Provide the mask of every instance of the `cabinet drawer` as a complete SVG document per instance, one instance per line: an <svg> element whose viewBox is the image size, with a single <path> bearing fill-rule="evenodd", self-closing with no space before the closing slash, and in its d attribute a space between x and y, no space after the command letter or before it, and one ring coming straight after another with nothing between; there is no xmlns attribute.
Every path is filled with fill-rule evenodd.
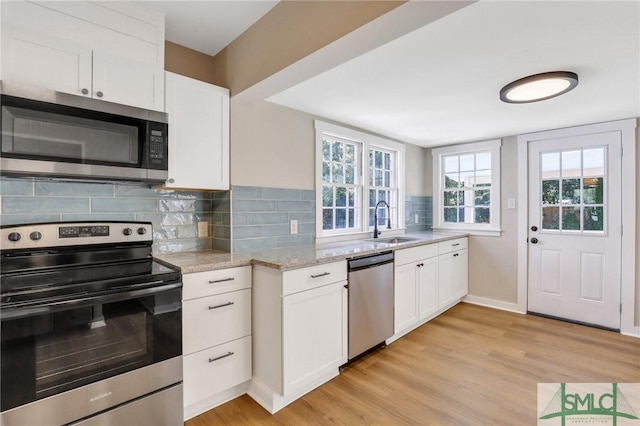
<svg viewBox="0 0 640 426"><path fill-rule="evenodd" d="M466 238L461 238L442 242L438 243L438 250L439 254L444 254L459 250L466 249L468 246L468 238L464 237Z"/></svg>
<svg viewBox="0 0 640 426"><path fill-rule="evenodd" d="M347 266L346 261L340 261L283 272L283 295L295 293L337 282L347 280Z"/></svg>
<svg viewBox="0 0 640 426"><path fill-rule="evenodd" d="M395 251L395 265L401 265L416 262L425 259L438 256L439 253L438 244L430 244L421 246L398 250Z"/></svg>
<svg viewBox="0 0 640 426"><path fill-rule="evenodd" d="M243 338L188 355L183 358L184 407L188 406L251 379L252 374L251 367L251 336Z"/></svg>
<svg viewBox="0 0 640 426"><path fill-rule="evenodd" d="M187 274L183 275L183 300L187 300L200 297L224 293L252 287L251 286L251 266L244 266L246 267L233 268L211 271Z"/></svg>
<svg viewBox="0 0 640 426"><path fill-rule="evenodd" d="M183 353L187 354L249 335L251 331L251 289L247 289L233 292L190 300L183 303Z"/></svg>

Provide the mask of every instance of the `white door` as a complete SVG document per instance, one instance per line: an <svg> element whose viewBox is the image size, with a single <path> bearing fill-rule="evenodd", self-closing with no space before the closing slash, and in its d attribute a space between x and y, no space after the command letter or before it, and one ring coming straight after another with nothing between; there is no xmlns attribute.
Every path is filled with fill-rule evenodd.
<svg viewBox="0 0 640 426"><path fill-rule="evenodd" d="M602 133L542 140L529 143L528 151L529 165L529 246L528 311L614 329L620 329L621 246L621 132Z"/></svg>

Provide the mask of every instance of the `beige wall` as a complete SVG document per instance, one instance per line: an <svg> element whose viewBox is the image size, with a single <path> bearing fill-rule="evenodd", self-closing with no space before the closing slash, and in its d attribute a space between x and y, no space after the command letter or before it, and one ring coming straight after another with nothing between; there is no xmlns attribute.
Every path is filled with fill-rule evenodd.
<svg viewBox="0 0 640 426"><path fill-rule="evenodd" d="M517 137L507 137L502 139L501 154L501 226L502 232L499 237L479 236L470 236L469 241L469 294L476 296L513 303L517 303L517 268L518 264L517 247L517 209L507 209L507 198L516 198L517 190Z"/></svg>
<svg viewBox="0 0 640 426"><path fill-rule="evenodd" d="M230 88L232 96L276 73L286 67L399 6L406 1L285 1L278 4L246 31L237 38L228 46L215 56L213 69L216 81L225 87Z"/></svg>
<svg viewBox="0 0 640 426"><path fill-rule="evenodd" d="M263 101L257 102L239 101L235 98L231 98L230 107L231 126L230 130L231 148L231 185L238 185L272 187L315 190L315 130L312 116L308 114Z"/></svg>
<svg viewBox="0 0 640 426"><path fill-rule="evenodd" d="M230 134L231 144L231 185L259 186L315 190L315 135L314 120L319 117L264 101L247 101L231 97L231 122ZM425 195L425 166L422 148L405 143L407 161L405 167L406 195Z"/></svg>

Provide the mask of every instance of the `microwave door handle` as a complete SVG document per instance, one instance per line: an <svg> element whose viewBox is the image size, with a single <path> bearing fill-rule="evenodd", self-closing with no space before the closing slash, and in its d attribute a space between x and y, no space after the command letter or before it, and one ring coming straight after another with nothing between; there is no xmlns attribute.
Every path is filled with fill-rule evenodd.
<svg viewBox="0 0 640 426"><path fill-rule="evenodd" d="M0 320L4 321L14 319L29 317L78 308L116 302L131 299L155 295L160 293L182 288L182 282L177 282L166 285L142 289L138 289L94 296L78 297L71 299L59 301L45 301L42 303L21 307L13 308L5 308L0 311ZM181 309L180 303L171 309L164 305L161 313Z"/></svg>

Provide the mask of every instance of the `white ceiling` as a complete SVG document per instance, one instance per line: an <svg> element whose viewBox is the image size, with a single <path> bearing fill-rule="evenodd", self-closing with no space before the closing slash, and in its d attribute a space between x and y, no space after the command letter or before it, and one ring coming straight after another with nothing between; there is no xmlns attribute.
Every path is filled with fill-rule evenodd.
<svg viewBox="0 0 640 426"><path fill-rule="evenodd" d="M482 1L475 3L269 97L268 101L407 142L426 147L460 142L481 140L569 126L640 116L640 0L622 1ZM214 55L272 8L277 1L144 1L145 5L166 14L166 39L203 52ZM574 91L557 98L526 105L504 104L498 98L500 88L511 81L531 74L557 70L573 71L579 75L580 83Z"/></svg>
<svg viewBox="0 0 640 426"><path fill-rule="evenodd" d="M252 1L246 0L220 0L210 1L200 0L193 1L187 0L151 1L143 0L140 4L144 7L163 13L166 17L165 30L165 38L170 41L210 55L214 56L252 25L276 5L279 1L263 0Z"/></svg>
<svg viewBox="0 0 640 426"><path fill-rule="evenodd" d="M270 97L271 102L378 133L399 140L427 147L466 141L474 141L569 126L640 116L640 1L575 1L531 2L480 1ZM499 100L499 89L510 81L532 74L557 70L573 71L579 75L580 83L575 90L561 97L525 105L506 104Z"/></svg>

